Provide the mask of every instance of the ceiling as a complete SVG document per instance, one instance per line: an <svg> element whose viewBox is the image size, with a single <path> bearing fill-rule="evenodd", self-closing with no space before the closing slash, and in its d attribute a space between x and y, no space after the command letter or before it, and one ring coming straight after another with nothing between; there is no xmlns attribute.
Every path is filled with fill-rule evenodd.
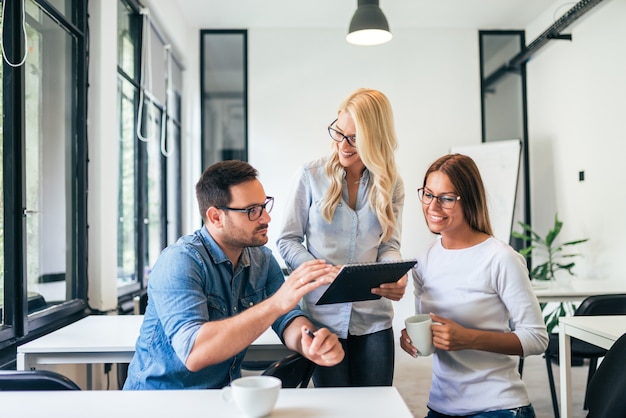
<svg viewBox="0 0 626 418"><path fill-rule="evenodd" d="M312 28L347 27L357 5L357 0L174 0L179 4L185 18L190 26L200 28L223 28L236 29L260 27L289 27ZM380 6L387 18L392 32L394 27L502 29L523 29L544 11L566 5L571 8L576 2L556 2L551 0L380 0ZM564 13L568 8L564 7L560 14Z"/></svg>

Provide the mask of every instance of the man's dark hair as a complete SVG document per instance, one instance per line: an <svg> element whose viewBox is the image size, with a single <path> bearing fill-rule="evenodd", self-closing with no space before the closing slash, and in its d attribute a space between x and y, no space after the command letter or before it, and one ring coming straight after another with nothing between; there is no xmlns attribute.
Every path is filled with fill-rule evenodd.
<svg viewBox="0 0 626 418"><path fill-rule="evenodd" d="M246 162L235 160L228 160L215 163L205 169L196 185L196 195L199 209L202 219L205 221L206 212L209 207L228 206L232 198L230 187L258 178L258 171Z"/></svg>

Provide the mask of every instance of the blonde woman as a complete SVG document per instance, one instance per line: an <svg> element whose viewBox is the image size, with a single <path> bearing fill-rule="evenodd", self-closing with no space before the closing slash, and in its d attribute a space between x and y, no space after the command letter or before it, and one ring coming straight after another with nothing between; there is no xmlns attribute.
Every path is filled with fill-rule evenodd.
<svg viewBox="0 0 626 418"><path fill-rule="evenodd" d="M359 88L340 105L336 119L327 127L332 141L330 155L305 164L299 171L296 184L287 208L285 222L277 243L281 255L289 269L295 269L307 260L322 259L334 265L366 262L400 260L401 217L404 200L404 185L397 172L394 155L397 146L392 109L387 97L379 91ZM371 290L382 297L377 300L316 306L315 304L328 286L323 286L305 296L300 303L308 317L319 326L325 326L338 335L345 352L345 359L335 367L316 369L312 380L317 387L342 386L387 386L392 384L394 363L393 309L391 301L398 301L404 294L408 279L406 275L398 281Z"/></svg>

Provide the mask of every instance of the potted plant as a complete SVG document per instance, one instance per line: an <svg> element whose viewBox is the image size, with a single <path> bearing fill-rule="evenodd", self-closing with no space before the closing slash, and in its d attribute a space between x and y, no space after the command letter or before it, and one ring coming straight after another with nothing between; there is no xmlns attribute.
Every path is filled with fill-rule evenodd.
<svg viewBox="0 0 626 418"><path fill-rule="evenodd" d="M575 240L559 244L557 238L563 226L563 222L558 219L558 214L555 214L554 225L548 232L544 238L533 230L530 225L520 222L523 232L512 231L513 237L525 240L530 245L518 251L526 258L530 258L532 254L545 262L535 265L530 271L530 279L540 281L548 281L555 280L555 272L562 270L567 271L570 275L574 275L573 270L575 264L571 259L582 255L577 253L565 253L566 248L586 242L588 239ZM550 334L558 322L559 317L569 314L573 314L576 307L572 302L561 302L556 308L548 312L544 312L544 320L546 324L547 330ZM547 304L541 304L542 312Z"/></svg>

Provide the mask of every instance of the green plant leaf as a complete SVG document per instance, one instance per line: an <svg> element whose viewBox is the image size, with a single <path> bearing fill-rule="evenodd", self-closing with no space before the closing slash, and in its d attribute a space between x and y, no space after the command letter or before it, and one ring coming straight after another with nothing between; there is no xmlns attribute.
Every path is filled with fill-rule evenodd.
<svg viewBox="0 0 626 418"><path fill-rule="evenodd" d="M534 231L531 226L522 222L518 222L523 232L512 232L512 236L525 240L532 244L518 251L521 255L528 259L533 255L544 257L547 261L535 265L530 269L529 276L534 280L551 280L555 278L555 272L562 270L567 271L570 275L574 275L573 268L576 266L574 262L564 262L565 259L581 256L579 253L572 254L563 252L565 247L581 244L588 241L588 239L573 240L559 245L557 239L563 227L563 222L558 219L558 214L554 215L554 226L549 230L544 238ZM568 310L573 314L575 307L569 302L562 303L550 312L544 314L544 321L550 333L558 324L559 317L568 314Z"/></svg>
<svg viewBox="0 0 626 418"><path fill-rule="evenodd" d="M519 253L526 258L530 255L535 248L535 246L531 246L533 245L530 246L520 250L519 249Z"/></svg>
<svg viewBox="0 0 626 418"><path fill-rule="evenodd" d="M579 240L571 241L561 244L561 246L568 246L580 244L586 242L590 240L588 239L581 239L583 240Z"/></svg>

